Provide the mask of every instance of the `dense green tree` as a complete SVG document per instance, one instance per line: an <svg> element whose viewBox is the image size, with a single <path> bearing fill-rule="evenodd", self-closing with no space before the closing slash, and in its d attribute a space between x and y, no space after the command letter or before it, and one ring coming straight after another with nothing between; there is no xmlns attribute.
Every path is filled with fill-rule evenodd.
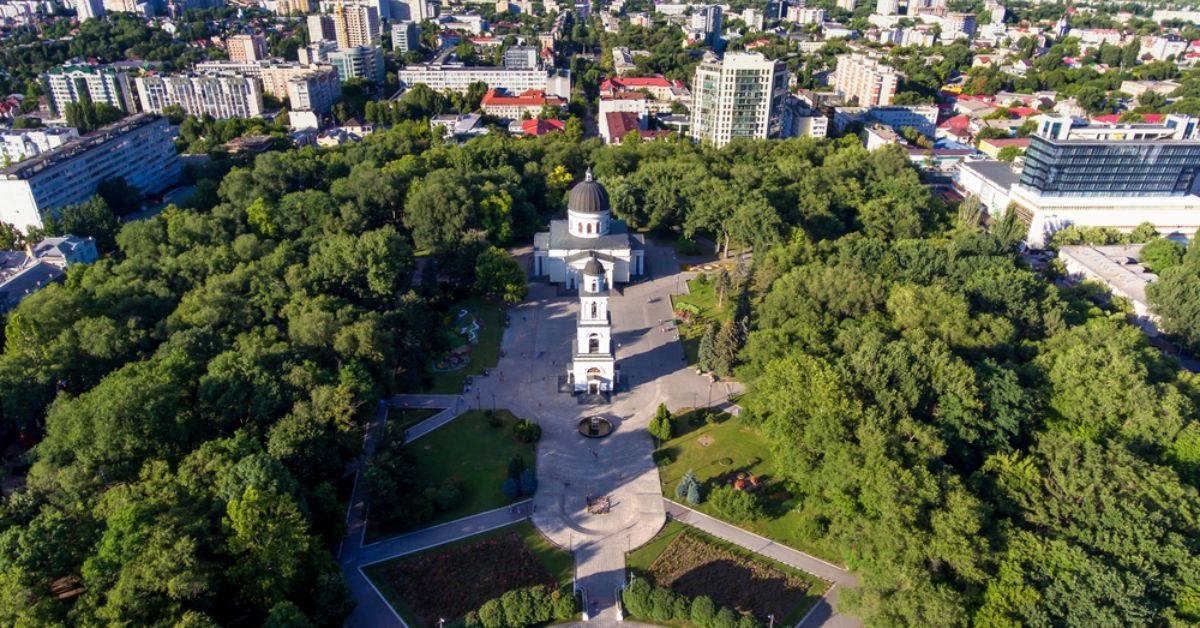
<svg viewBox="0 0 1200 628"><path fill-rule="evenodd" d="M489 247L481 252L476 260L475 277L475 286L479 292L512 304L518 303L524 299L527 293L525 273L516 260L501 248Z"/></svg>

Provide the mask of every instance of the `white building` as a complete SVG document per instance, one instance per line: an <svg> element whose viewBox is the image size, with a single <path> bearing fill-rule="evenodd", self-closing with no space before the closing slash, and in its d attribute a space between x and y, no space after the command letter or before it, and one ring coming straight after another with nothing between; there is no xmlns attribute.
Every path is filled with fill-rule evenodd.
<svg viewBox="0 0 1200 628"><path fill-rule="evenodd" d="M705 40L708 45L714 45L720 38L723 23L721 5L691 5L692 14L689 19L689 30L702 35L700 38Z"/></svg>
<svg viewBox="0 0 1200 628"><path fill-rule="evenodd" d="M787 10L786 21L798 24L823 24L826 17L826 13L824 9L819 7L806 7L802 5L789 5Z"/></svg>
<svg viewBox="0 0 1200 628"><path fill-rule="evenodd" d="M858 106L865 107L887 106L891 104L898 86L899 74L891 67L883 64L878 60L857 53L838 56L836 75L835 88L847 102L856 99Z"/></svg>
<svg viewBox="0 0 1200 628"><path fill-rule="evenodd" d="M614 349L612 342L612 325L608 306L609 298L608 282L604 268L595 256L589 256L580 271L581 279L579 286L580 312L578 317L575 349L569 376L574 391L595 394L614 391L618 381Z"/></svg>
<svg viewBox="0 0 1200 628"><path fill-rule="evenodd" d="M782 111L788 83L787 71L783 62L769 59L759 53L728 53L719 61L708 55L695 69L690 134L694 139L708 141L719 148L738 138L767 138L780 137L782 130Z"/></svg>
<svg viewBox="0 0 1200 628"><path fill-rule="evenodd" d="M408 86L423 83L436 91L452 90L464 94L473 82L484 82L491 88L501 88L511 93L520 93L532 90L542 90L549 94L568 99L571 95L570 72L564 70L518 69L478 66L466 66L458 64L423 64L407 66L398 72L401 85Z"/></svg>
<svg viewBox="0 0 1200 628"><path fill-rule="evenodd" d="M127 73L113 67L81 63L72 63L43 73L40 78L51 111L60 116L65 115L66 104L80 102L85 95L94 103L104 103L129 113L136 112L136 103Z"/></svg>
<svg viewBox="0 0 1200 628"><path fill-rule="evenodd" d="M64 206L83 202L95 194L98 184L105 179L120 177L144 194L160 193L177 182L181 167L175 148L170 126L166 119L146 114L137 114L70 141L55 149L0 170L0 220L24 232L31 228L42 228L45 219Z"/></svg>
<svg viewBox="0 0 1200 628"><path fill-rule="evenodd" d="M74 127L48 127L32 129L0 129L0 161L4 165L9 165L52 150L77 137L78 133Z"/></svg>
<svg viewBox="0 0 1200 628"><path fill-rule="evenodd" d="M297 54L300 65L305 66L320 63L328 63L329 55L339 50L335 41L319 41L310 44L297 50Z"/></svg>
<svg viewBox="0 0 1200 628"><path fill-rule="evenodd" d="M360 46L352 48L343 48L327 53L328 61L336 70L342 82L354 78L362 78L372 83L383 84L385 77L385 65L382 48L378 46Z"/></svg>
<svg viewBox="0 0 1200 628"><path fill-rule="evenodd" d="M645 272L644 261L644 238L639 234L631 234L623 221L612 219L608 193L602 185L594 181L589 170L584 181L576 185L569 194L567 220L551 220L549 231L535 234L533 276L548 278L549 282L562 284L566 289L574 289L580 284L582 267L591 259L598 259L605 269L605 274L611 284L626 283Z"/></svg>
<svg viewBox="0 0 1200 628"><path fill-rule="evenodd" d="M290 107L293 111L300 110L312 111L319 115L328 114L341 94L341 83L337 71L331 67L319 67L305 74L293 77L288 83L288 98Z"/></svg>
<svg viewBox="0 0 1200 628"><path fill-rule="evenodd" d="M416 22L410 21L400 21L392 24L391 29L391 37L393 50L404 53L420 49L420 30Z"/></svg>
<svg viewBox="0 0 1200 628"><path fill-rule="evenodd" d="M309 41L314 43L324 41L336 41L336 31L333 16L325 14L317 14L307 16L307 27L309 35Z"/></svg>
<svg viewBox="0 0 1200 628"><path fill-rule="evenodd" d="M504 51L503 64L504 68L517 69L536 69L541 67L540 58L540 52L538 48L533 46L512 46Z"/></svg>
<svg viewBox="0 0 1200 628"><path fill-rule="evenodd" d="M143 111L161 114L166 107L178 104L187 114L199 117L206 114L218 119L260 117L263 112L263 93L261 84L257 79L233 75L205 75L188 74L171 76L155 75L139 77L136 81Z"/></svg>
<svg viewBox="0 0 1200 628"><path fill-rule="evenodd" d="M104 16L105 10L101 0L76 0L75 4L78 20L82 22L92 19Z"/></svg>
<svg viewBox="0 0 1200 628"><path fill-rule="evenodd" d="M195 67L197 73L205 74L233 75L258 80L261 84L263 93L272 95L276 100L288 97L288 82L293 78L308 74L317 69L330 66L316 64L325 63L326 59L310 63L285 61L276 58L254 62L208 61L198 63ZM313 46L327 46L329 51L336 51L336 45L331 42L313 44Z"/></svg>
<svg viewBox="0 0 1200 628"><path fill-rule="evenodd" d="M877 0L875 13L880 15L887 16L899 14L899 9L900 5L899 0Z"/></svg>

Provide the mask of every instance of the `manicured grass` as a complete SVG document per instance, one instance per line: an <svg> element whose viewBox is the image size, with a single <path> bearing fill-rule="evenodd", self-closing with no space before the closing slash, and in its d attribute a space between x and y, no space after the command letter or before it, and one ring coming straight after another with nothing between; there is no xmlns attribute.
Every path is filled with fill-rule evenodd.
<svg viewBox="0 0 1200 628"><path fill-rule="evenodd" d="M405 446L412 455L416 464L418 482L438 484L448 477L457 477L461 483L462 499L456 508L438 513L427 525L432 525L503 506L511 502L501 491L509 461L520 455L531 470L535 467L534 445L520 442L512 435L512 426L518 419L505 409L496 413L504 419L503 427L493 427L488 424L483 411L468 411L429 434Z"/></svg>
<svg viewBox="0 0 1200 628"><path fill-rule="evenodd" d="M639 575L688 597L707 595L717 604L752 612L761 619L772 613L785 625L794 625L829 587L827 583L795 568L764 557L675 521L670 521L650 542L627 555L627 565Z"/></svg>
<svg viewBox="0 0 1200 628"><path fill-rule="evenodd" d="M834 551L817 539L812 539L802 534L801 516L794 510L802 505L791 495L786 484L779 477L767 443L754 428L738 418L722 413L720 422L698 424L693 419L702 416L702 411L680 412L676 417L676 437L662 444L654 455L659 466L663 495L675 500L675 489L679 479L691 469L701 484L703 497L709 495L713 489L726 483L740 471L757 476L762 481L756 492L764 514L758 519L747 521L729 521L735 525L794 548L839 563ZM699 505L690 506L711 516L725 519L703 499Z"/></svg>
<svg viewBox="0 0 1200 628"><path fill-rule="evenodd" d="M706 282L697 277L688 282L689 294L683 295L672 295L673 310L677 312L691 305L700 311L692 316L691 322L681 322L678 327L688 365L696 365L700 340L708 323L711 322L718 325L730 316L732 294L726 294L719 308L715 289L717 273L710 273Z"/></svg>
<svg viewBox="0 0 1200 628"><path fill-rule="evenodd" d="M440 394L452 394L461 392L467 377L482 374L483 370L495 367L498 361L504 328L505 309L499 303L480 298L466 300L451 307L447 314L447 328L453 325L459 311L464 308L471 311L480 325L478 332L478 342L472 346L469 365L455 371L443 372L434 371L431 365L426 366L430 377L429 383L424 392Z"/></svg>
<svg viewBox="0 0 1200 628"><path fill-rule="evenodd" d="M363 570L384 596L411 626L436 625L436 617L446 618L448 624L456 623L463 615L508 590L538 584L565 586L571 582L574 564L572 556L552 543L538 532L531 523L525 521L424 551L367 567Z"/></svg>
<svg viewBox="0 0 1200 628"><path fill-rule="evenodd" d="M388 415L388 421L400 425L402 429L406 429L423 421L442 411L440 409L424 408L405 408L392 406L389 410Z"/></svg>

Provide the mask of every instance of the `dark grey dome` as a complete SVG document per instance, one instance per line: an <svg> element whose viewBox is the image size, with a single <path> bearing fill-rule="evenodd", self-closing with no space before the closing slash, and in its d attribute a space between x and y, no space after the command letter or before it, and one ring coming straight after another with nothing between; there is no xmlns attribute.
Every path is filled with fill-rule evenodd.
<svg viewBox="0 0 1200 628"><path fill-rule="evenodd" d="M589 167L584 180L570 190L568 201L568 209L575 212L586 213L600 213L610 211L609 197L605 188L600 184L592 179L591 171Z"/></svg>
<svg viewBox="0 0 1200 628"><path fill-rule="evenodd" d="M600 276L604 275L604 269L597 259L593 257L589 261L583 268L583 274L589 276Z"/></svg>

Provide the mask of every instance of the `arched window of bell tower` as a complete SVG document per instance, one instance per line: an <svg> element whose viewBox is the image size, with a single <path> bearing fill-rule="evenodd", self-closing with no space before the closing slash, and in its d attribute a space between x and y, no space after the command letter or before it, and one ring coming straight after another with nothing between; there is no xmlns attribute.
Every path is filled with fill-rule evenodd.
<svg viewBox="0 0 1200 628"><path fill-rule="evenodd" d="M593 319L597 318L598 314L598 309L597 305L594 301L591 305L591 318Z"/></svg>

